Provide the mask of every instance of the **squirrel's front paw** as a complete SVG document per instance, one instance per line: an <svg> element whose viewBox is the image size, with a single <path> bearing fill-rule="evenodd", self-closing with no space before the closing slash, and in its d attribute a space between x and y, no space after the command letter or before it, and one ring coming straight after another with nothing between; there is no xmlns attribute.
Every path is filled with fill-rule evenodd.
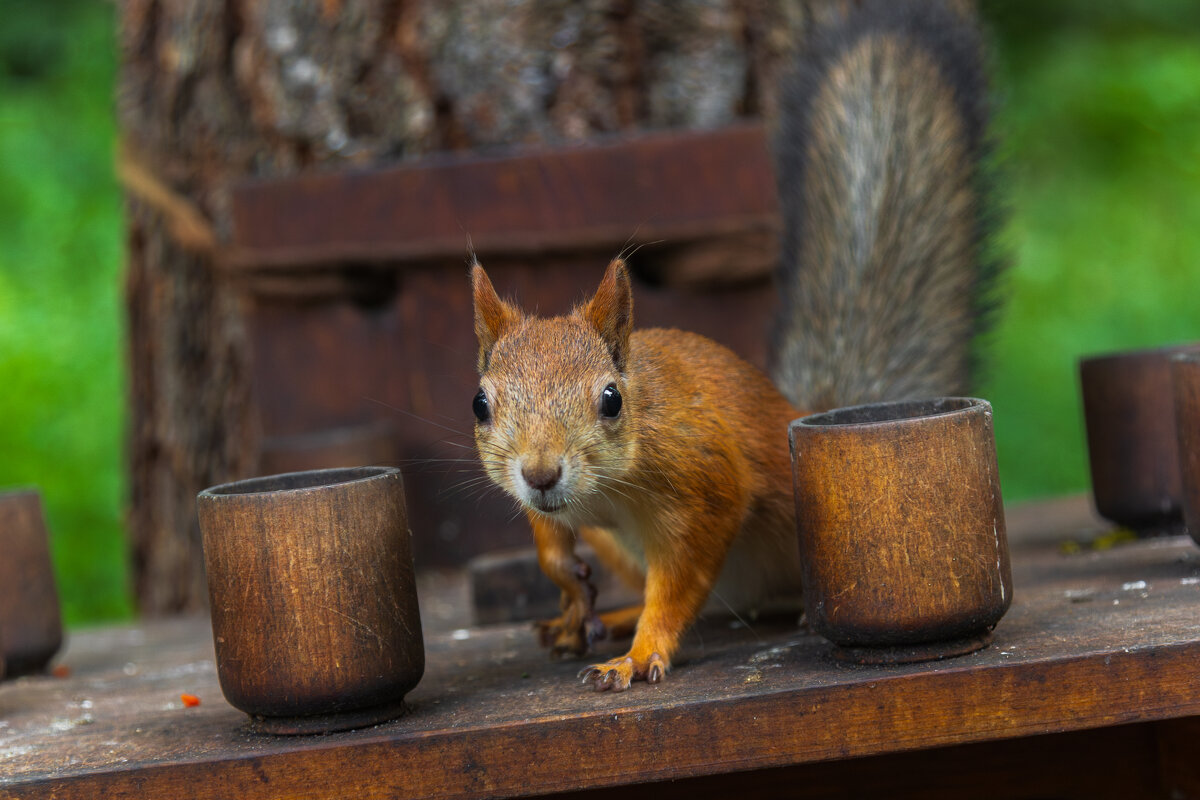
<svg viewBox="0 0 1200 800"><path fill-rule="evenodd" d="M641 664L631 655L587 667L579 673L585 685L590 684L598 691L610 690L619 692L629 688L633 680L645 680L649 683L654 684L661 682L669 667L666 661L657 653L653 653Z"/></svg>
<svg viewBox="0 0 1200 800"><path fill-rule="evenodd" d="M553 658L564 656L579 656L585 654L594 642L605 638L607 632L603 622L593 613L582 616L582 621L577 622L572 620L572 616L578 621L578 615L565 614L555 619L535 622L540 642L543 647L548 647Z"/></svg>

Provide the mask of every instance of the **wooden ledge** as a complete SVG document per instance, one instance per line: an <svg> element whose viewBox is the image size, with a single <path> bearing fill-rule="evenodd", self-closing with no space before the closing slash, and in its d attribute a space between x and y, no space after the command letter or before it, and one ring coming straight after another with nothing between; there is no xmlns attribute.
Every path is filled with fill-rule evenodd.
<svg viewBox="0 0 1200 800"><path fill-rule="evenodd" d="M1013 532L1014 603L987 649L955 660L893 667L850 667L832 660L826 641L798 629L792 619L758 620L750 629L717 619L703 624L688 637L683 662L660 686L637 685L624 695L595 694L576 683L577 662L547 662L525 626L502 626L429 635L427 676L409 698L413 712L403 719L371 729L311 738L269 738L249 733L243 716L224 702L217 687L209 629L203 619L77 632L62 659L71 676L26 678L0 686L0 797L293 796L320 789L333 796L504 797L658 781L1200 715L1200 624L1200 548L1179 535L1095 550L1096 525L1078 502L1052 514L1063 528ZM200 707L183 708L180 693L199 695Z"/></svg>

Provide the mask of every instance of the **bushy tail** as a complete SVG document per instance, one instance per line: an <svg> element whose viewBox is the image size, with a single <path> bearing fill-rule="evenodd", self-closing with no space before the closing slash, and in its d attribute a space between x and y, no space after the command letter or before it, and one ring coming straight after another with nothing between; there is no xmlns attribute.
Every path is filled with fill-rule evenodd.
<svg viewBox="0 0 1200 800"><path fill-rule="evenodd" d="M782 305L773 340L772 371L776 384L802 410L815 410L880 400L967 393L972 369L972 342L983 326L997 268L984 248L989 214L983 185L988 101L981 37L966 3L866 1L811 31L793 79L785 84L776 150L784 233L779 280Z"/></svg>

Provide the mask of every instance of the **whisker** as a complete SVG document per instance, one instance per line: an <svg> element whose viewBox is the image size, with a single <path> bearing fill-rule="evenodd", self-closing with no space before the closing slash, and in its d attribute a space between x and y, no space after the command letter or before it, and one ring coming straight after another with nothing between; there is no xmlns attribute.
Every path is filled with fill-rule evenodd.
<svg viewBox="0 0 1200 800"><path fill-rule="evenodd" d="M633 503L633 498L628 494L613 486L603 484L606 491L610 491L623 497ZM612 503L611 498L607 498L607 494L602 492L610 502L610 506Z"/></svg>
<svg viewBox="0 0 1200 800"><path fill-rule="evenodd" d="M740 615L721 595L715 588L711 588L709 593L718 600L730 613L733 617L755 636L756 640L761 642L762 638L755 628Z"/></svg>
<svg viewBox="0 0 1200 800"><path fill-rule="evenodd" d="M427 418L372 397L364 397L365 400L375 403L396 413L402 414L409 417L441 429L459 436L470 438L472 435L439 423Z"/></svg>
<svg viewBox="0 0 1200 800"><path fill-rule="evenodd" d="M622 249L616 257L626 262L634 256L642 247L660 244L667 240L663 239L639 243L635 245L633 241L641 227L640 224L631 235Z"/></svg>
<svg viewBox="0 0 1200 800"><path fill-rule="evenodd" d="M448 440L440 440L437 444L441 445L443 444L469 450L475 450L476 446L472 444L470 445L457 442L453 442Z"/></svg>

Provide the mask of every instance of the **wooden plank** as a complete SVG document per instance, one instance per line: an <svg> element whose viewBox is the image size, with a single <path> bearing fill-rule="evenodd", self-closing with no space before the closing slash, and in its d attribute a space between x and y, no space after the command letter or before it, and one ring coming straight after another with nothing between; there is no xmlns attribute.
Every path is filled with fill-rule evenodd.
<svg viewBox="0 0 1200 800"><path fill-rule="evenodd" d="M597 800L610 797L622 800L719 800L751 794L755 800L790 800L799 796L832 800L874 798L893 800L1045 800L1156 800L1199 797L1185 792L1171 793L1159 772L1156 735L1163 727L1179 721L1147 723L881 755L857 759L818 762L793 766L561 794L562 800ZM1195 761L1193 751L1185 758Z"/></svg>
<svg viewBox="0 0 1200 800"><path fill-rule="evenodd" d="M761 124L743 124L712 131L657 133L584 146L532 150L499 157L439 156L413 165L366 171L318 174L244 183L233 189L233 245L223 261L235 269L298 268L349 262L366 263L463 258L469 237L481 254L525 254L557 250L613 249L626 242L664 239L678 242L753 231L777 231L778 207L773 167Z"/></svg>
<svg viewBox="0 0 1200 800"><path fill-rule="evenodd" d="M258 798L316 791L359 797L501 797L676 779L1143 722L1200 716L1200 688L1194 667L1200 657L1200 552L1186 537L1167 537L1069 553L1059 544L1095 524L1079 503L1074 527L1031 535L1012 529L1015 603L996 629L994 645L976 654L943 662L887 667L854 667L832 660L827 642L796 628L793 619L759 619L751 629L712 619L690 634L680 666L659 686L638 685L624 695L594 694L575 683L578 662L546 662L527 628L506 626L427 635L428 667L406 718L376 728L308 739L256 737L218 693L207 624L200 620L74 634L63 661L73 670L70 679L26 678L0 686L0 797L140 797L149 795ZM184 709L178 700L182 691L201 696L202 706Z"/></svg>

